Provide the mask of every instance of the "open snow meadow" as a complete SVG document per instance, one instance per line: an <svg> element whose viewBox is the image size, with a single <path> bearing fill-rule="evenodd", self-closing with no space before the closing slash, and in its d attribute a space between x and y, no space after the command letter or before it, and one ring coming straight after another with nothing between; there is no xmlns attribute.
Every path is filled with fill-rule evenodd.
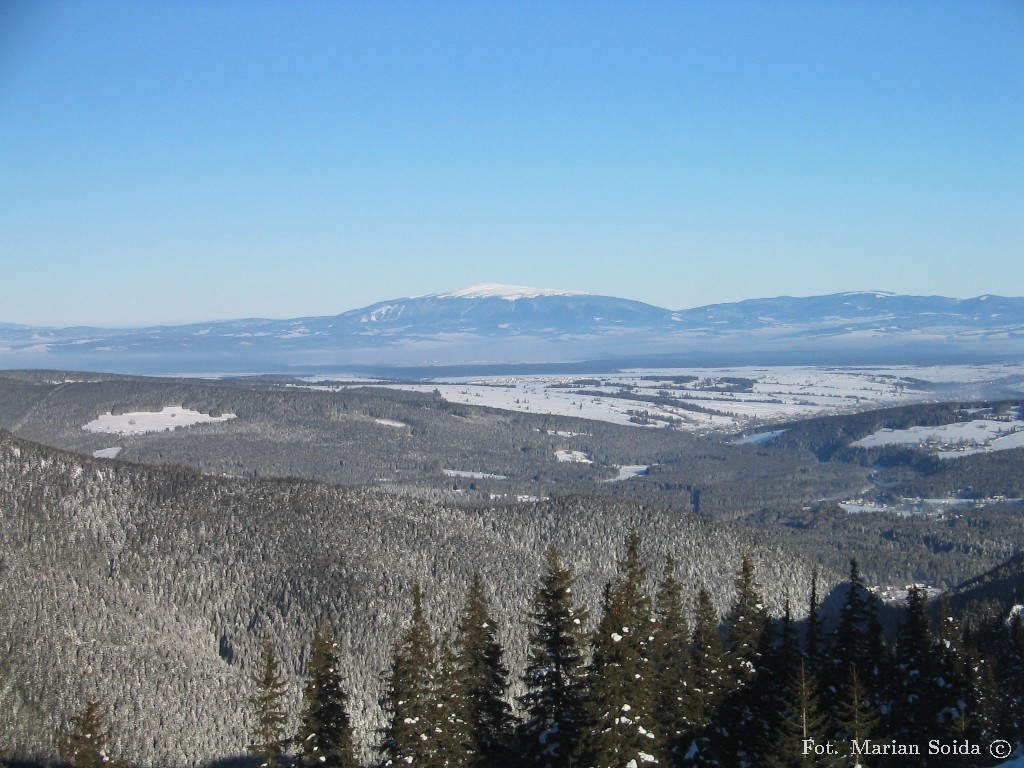
<svg viewBox="0 0 1024 768"><path fill-rule="evenodd" d="M775 423L822 415L837 414L966 396L984 397L997 386L1009 392L1024 393L1024 365L903 367L752 367L640 369L601 374L484 376L437 379L416 383L382 382L378 385L423 392L436 392L449 402L524 412L575 417L654 428L667 427L700 433L754 430ZM366 386L367 381L338 382L338 377L322 376L305 379L314 387ZM1000 423L998 430L1012 429L1012 425ZM981 429L972 435L980 438Z"/></svg>
<svg viewBox="0 0 1024 768"><path fill-rule="evenodd" d="M116 414L110 413L104 414L82 426L86 431L126 435L136 435L173 429L204 423L219 422L234 418L235 414L225 414L214 416L178 406L169 406L153 412L141 411Z"/></svg>
<svg viewBox="0 0 1024 768"><path fill-rule="evenodd" d="M932 427L918 426L902 430L884 429L851 444L857 447L877 447L893 445L914 445L928 450L941 458L953 458L978 453L1024 447L1024 409L1017 407L1000 414L988 408L978 413L979 418L970 421Z"/></svg>

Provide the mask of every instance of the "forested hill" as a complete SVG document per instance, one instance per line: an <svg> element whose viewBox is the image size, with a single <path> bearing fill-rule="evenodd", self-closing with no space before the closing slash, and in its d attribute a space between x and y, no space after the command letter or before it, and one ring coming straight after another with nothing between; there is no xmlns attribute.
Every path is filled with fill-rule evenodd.
<svg viewBox="0 0 1024 768"><path fill-rule="evenodd" d="M978 617L983 618L997 612L1005 612L1024 603L1024 549L998 566L959 585L953 594L954 605L962 610L969 610L971 619Z"/></svg>
<svg viewBox="0 0 1024 768"><path fill-rule="evenodd" d="M0 712L0 745L18 756L54 756L54 736L89 699L105 701L122 749L140 764L191 765L243 751L247 742L248 698L261 635L273 636L289 677L302 673L313 628L322 621L333 626L339 638L355 723L365 745L382 717L377 704L391 643L408 615L411 585L423 581L429 617L439 626L450 626L460 598L477 570L489 588L512 670L522 669L526 650L524 619L547 546L555 543L579 576L579 601L597 607L602 586L612 577L627 531L638 531L653 581L671 553L691 607L700 587L708 588L720 612L732 601L734 575L744 552L750 552L769 609L778 615L787 595L798 609L807 605L812 565L748 529L710 523L690 515L604 499L570 497L553 502L483 510L462 509L366 489L347 489L305 481L214 478L174 467L148 467L84 457L29 443L0 431Z"/></svg>

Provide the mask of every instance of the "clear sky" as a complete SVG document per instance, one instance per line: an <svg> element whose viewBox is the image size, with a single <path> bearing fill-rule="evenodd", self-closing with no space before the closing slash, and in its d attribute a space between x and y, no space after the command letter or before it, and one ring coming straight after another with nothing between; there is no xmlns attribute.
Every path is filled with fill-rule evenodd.
<svg viewBox="0 0 1024 768"><path fill-rule="evenodd" d="M381 300L495 282L603 293L677 309L747 298L874 289L965 297L981 294L1024 295L1024 2L1017 0L786 1L514 2L365 2L2 0L0 15L0 321L47 325L136 325L258 316L275 318L334 314Z"/></svg>

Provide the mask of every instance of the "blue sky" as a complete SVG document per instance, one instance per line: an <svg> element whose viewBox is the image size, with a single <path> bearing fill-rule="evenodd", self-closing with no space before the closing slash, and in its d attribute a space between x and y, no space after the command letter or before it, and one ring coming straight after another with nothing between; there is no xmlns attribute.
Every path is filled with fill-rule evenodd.
<svg viewBox="0 0 1024 768"><path fill-rule="evenodd" d="M1024 3L1013 0L862 2L555 2L162 2L8 1L0 4L0 321L47 325L131 325L256 316L277 317L333 314L380 300L494 282L591 291L678 308L750 298L874 289L965 297L986 293L1024 296Z"/></svg>

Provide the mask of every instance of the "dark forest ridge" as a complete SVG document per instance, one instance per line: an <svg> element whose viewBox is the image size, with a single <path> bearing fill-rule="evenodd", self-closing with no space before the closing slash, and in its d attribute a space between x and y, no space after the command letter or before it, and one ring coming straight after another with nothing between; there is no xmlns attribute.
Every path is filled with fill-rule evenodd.
<svg viewBox="0 0 1024 768"><path fill-rule="evenodd" d="M422 366L544 364L594 361L658 364L734 364L740 360L782 364L914 362L997 362L1024 357L1024 298L986 295L968 299L900 295L879 291L842 293L825 296L764 298L674 311L627 299L574 292L487 284L448 293L390 300L331 316L279 320L245 319L128 329L42 328L0 323L0 368L84 369L131 373L298 372L337 366Z"/></svg>

